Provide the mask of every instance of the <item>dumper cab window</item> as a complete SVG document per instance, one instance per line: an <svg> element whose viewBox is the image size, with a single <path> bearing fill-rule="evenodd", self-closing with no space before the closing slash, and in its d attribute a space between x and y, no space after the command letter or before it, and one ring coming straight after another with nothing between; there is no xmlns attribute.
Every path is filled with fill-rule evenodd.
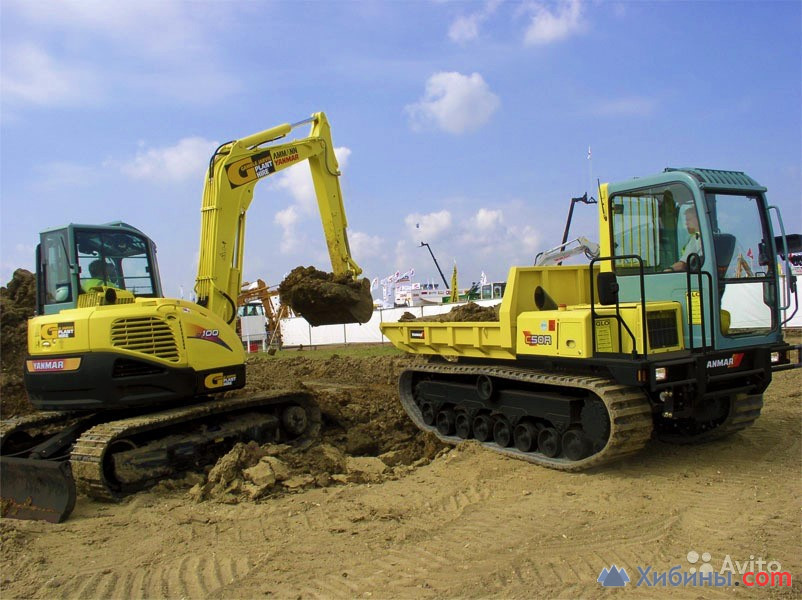
<svg viewBox="0 0 802 600"><path fill-rule="evenodd" d="M652 187L616 195L611 198L611 220L613 247L612 252L614 256L638 256L642 261L645 273L660 273L687 269L687 257L694 252L704 261L704 250L699 229L698 218L691 191L681 183ZM633 274L639 271L638 259L632 258L623 258L615 262L614 269L621 274Z"/></svg>
<svg viewBox="0 0 802 600"><path fill-rule="evenodd" d="M764 200L760 195L709 193L704 197L711 225L715 251L719 295L723 317L721 321L722 333L729 336L748 335L764 335L777 327L777 314L774 308L778 301L777 296L775 271L776 265L773 259L771 237L763 206Z"/></svg>

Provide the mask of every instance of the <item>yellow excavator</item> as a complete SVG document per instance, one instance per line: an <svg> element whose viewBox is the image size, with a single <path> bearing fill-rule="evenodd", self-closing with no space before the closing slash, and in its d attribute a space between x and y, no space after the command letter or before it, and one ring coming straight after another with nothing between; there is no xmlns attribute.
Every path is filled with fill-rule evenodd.
<svg viewBox="0 0 802 600"><path fill-rule="evenodd" d="M696 168L668 169L656 175L601 185L598 206L600 245L579 243L591 261L584 265L554 265L573 253L566 243L543 256L536 266L511 267L496 322L382 322L381 329L397 348L430 359L400 373L400 401L414 423L452 445L473 438L490 450L555 469L576 472L640 452L652 435L671 443L708 442L744 429L758 419L773 371L799 367L799 347L785 343L781 326L798 308L795 278L790 270L789 255L801 251L800 235L786 235L778 207L768 205L764 188L743 172ZM736 246L755 249L759 269L744 271L733 257Z"/></svg>
<svg viewBox="0 0 802 600"><path fill-rule="evenodd" d="M322 111L299 123L281 125L219 146L211 157L203 193L199 264L195 290L198 302L163 298L153 242L142 232L120 221L99 226L72 224L42 232L36 254L37 314L28 324L28 355L24 375L28 398L39 412L0 424L0 467L3 516L61 522L73 510L77 490L97 499L114 500L185 470L211 463L239 440L278 441L303 444L314 438L320 429L320 411L306 393L274 391L255 395L219 395L245 386L245 352L235 330L236 300L240 292L246 215L257 182L299 162L309 162L334 275L327 287L346 291L292 307L312 324L366 322L373 313L369 285L351 255L346 233L347 225L338 178L340 174L327 118ZM311 122L309 136L291 141L282 140L296 127Z"/></svg>

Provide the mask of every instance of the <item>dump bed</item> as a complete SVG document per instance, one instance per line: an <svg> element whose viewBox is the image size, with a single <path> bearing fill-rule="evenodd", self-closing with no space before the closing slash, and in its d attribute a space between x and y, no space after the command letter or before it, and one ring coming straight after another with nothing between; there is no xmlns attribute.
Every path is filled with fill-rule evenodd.
<svg viewBox="0 0 802 600"><path fill-rule="evenodd" d="M492 322L445 322L413 321L393 323L381 322L381 331L396 347L410 353L449 356L460 356L481 358L516 359L517 318L522 313L563 305L590 304L590 269L586 266L525 267L511 267L499 312L499 320ZM536 304L536 292L540 288L538 300L540 307Z"/></svg>

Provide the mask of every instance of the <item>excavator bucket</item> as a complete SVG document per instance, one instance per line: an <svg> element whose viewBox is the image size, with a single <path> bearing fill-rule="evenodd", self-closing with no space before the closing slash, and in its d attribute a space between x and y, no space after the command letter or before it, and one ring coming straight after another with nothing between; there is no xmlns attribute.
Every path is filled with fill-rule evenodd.
<svg viewBox="0 0 802 600"><path fill-rule="evenodd" d="M366 279L355 280L347 275L339 276L319 271L311 267L298 267L291 272L279 287L281 302L289 306L297 314L303 317L313 326L352 323L364 323L371 319L373 309L373 300L370 290L370 282Z"/></svg>
<svg viewBox="0 0 802 600"><path fill-rule="evenodd" d="M1 457L0 462L0 512L3 518L10 518L26 520L42 520L54 523L62 522L69 516L74 507L76 499L76 489L69 462L8 457Z"/></svg>

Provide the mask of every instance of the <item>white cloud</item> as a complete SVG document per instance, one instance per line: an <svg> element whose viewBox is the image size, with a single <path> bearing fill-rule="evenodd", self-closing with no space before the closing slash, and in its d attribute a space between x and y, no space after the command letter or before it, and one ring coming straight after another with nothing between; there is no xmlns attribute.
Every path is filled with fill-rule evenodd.
<svg viewBox="0 0 802 600"><path fill-rule="evenodd" d="M319 220L319 215L316 197L310 169L307 160L290 167L276 175L272 182L273 189L289 192L294 202L289 206L277 212L274 217L274 221L282 228L282 237L280 243L280 251L284 254L290 254L302 248L305 244L304 240L298 234L298 226L302 221L313 217ZM347 165L351 152L348 147L335 147L334 151L341 173Z"/></svg>
<svg viewBox="0 0 802 600"><path fill-rule="evenodd" d="M582 16L582 6L580 0L563 0L552 10L543 3L537 3L532 6L534 13L524 35L524 45L545 45L560 41L584 30L585 26Z"/></svg>
<svg viewBox="0 0 802 600"><path fill-rule="evenodd" d="M187 10L187 6L179 2L141 2L127 1L109 2L105 0L62 0L50 3L44 8L40 4L28 2L11 2L11 6L29 23L40 28L102 37L112 41L116 46L125 46L138 53L174 60L203 48L203 29L196 15L201 15L204 11Z"/></svg>
<svg viewBox="0 0 802 600"><path fill-rule="evenodd" d="M363 232L353 231L348 233L348 240L352 255L358 264L367 259L375 260L379 256L383 255L385 246L383 238L379 236L374 236Z"/></svg>
<svg viewBox="0 0 802 600"><path fill-rule="evenodd" d="M311 172L307 160L290 167L276 175L272 185L277 189L288 191L303 214L308 216L317 215L317 204ZM334 151L341 172L345 169L352 151L346 147L335 147Z"/></svg>
<svg viewBox="0 0 802 600"><path fill-rule="evenodd" d="M176 182L201 177L208 166L208 161L218 142L212 141L199 137L188 137L181 140L173 146L161 148L152 148L139 151L135 158L120 165L120 170L126 175L134 179Z"/></svg>
<svg viewBox="0 0 802 600"><path fill-rule="evenodd" d="M405 218L405 222L409 235L418 242L422 241L427 242L435 240L450 228L452 223L452 214L447 210L442 210L437 212L425 214L415 213L409 215Z"/></svg>
<svg viewBox="0 0 802 600"><path fill-rule="evenodd" d="M482 231L493 230L500 226L503 222L503 214L501 210L497 210L481 208L472 219L472 223L478 230Z"/></svg>
<svg viewBox="0 0 802 600"><path fill-rule="evenodd" d="M402 235L395 243L392 268L406 269L413 265L421 276L439 282L439 275L426 250L420 248L420 240L429 243L442 268L450 272L452 258L457 260L461 284L466 286L472 281L477 281L482 271L499 281L505 277L510 266L533 264L535 255L543 249L544 239L548 239L551 234L529 224L538 220L533 210L521 209L514 203L509 207L516 216L512 224L507 224L503 208L480 207L468 215L444 210L423 215L415 213L408 215L404 220L406 226Z"/></svg>
<svg viewBox="0 0 802 600"><path fill-rule="evenodd" d="M478 129L486 123L500 106L500 99L492 91L479 73L466 75L456 72L439 72L431 76L428 80L423 98L418 102L404 107L410 118L413 129L422 130L433 126L449 133L458 134Z"/></svg>
<svg viewBox="0 0 802 600"><path fill-rule="evenodd" d="M101 93L99 80L94 72L89 68L69 64L65 61L54 58L38 46L31 44L16 46L4 44L0 85L4 99L16 105L33 104L38 106L75 105L83 105L94 102Z"/></svg>
<svg viewBox="0 0 802 600"><path fill-rule="evenodd" d="M451 40L457 43L463 44L479 38L480 26L494 13L502 0L489 0L483 5L482 9L467 15L462 15L456 18L449 27L448 35Z"/></svg>
<svg viewBox="0 0 802 600"><path fill-rule="evenodd" d="M479 33L480 15L478 14L459 16L449 27L448 35L451 40L461 44L476 39Z"/></svg>
<svg viewBox="0 0 802 600"><path fill-rule="evenodd" d="M185 3L177 2L147 2L91 0L64 0L46 3L5 1L3 5L4 17L10 17L22 27L3 27L3 93L20 100L20 106L75 106L107 102L115 93L126 99L135 96L140 103L166 97L187 103L212 104L241 89L230 69L221 68L216 45L209 42L215 31L226 26L226 11L213 3L196 3L190 11ZM214 80L215 86L205 85Z"/></svg>
<svg viewBox="0 0 802 600"><path fill-rule="evenodd" d="M282 254L290 254L298 250L301 246L299 237L297 234L297 226L300 219L296 205L292 205L278 212L274 216L274 222L278 224L282 229L282 237L279 245L279 249Z"/></svg>

